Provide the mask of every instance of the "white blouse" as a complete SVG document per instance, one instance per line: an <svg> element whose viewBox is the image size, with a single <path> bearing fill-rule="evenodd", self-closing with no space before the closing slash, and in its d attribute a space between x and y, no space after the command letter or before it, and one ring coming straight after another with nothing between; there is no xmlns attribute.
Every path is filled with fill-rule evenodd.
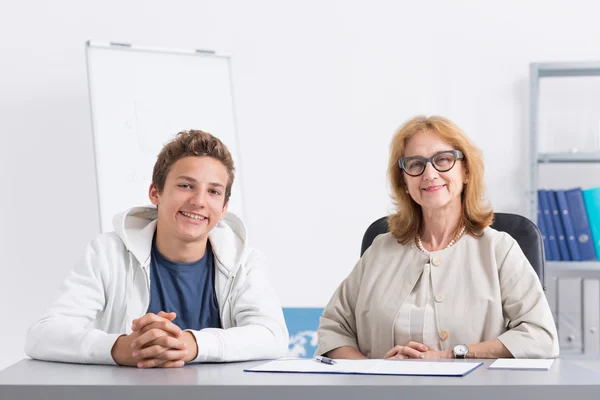
<svg viewBox="0 0 600 400"><path fill-rule="evenodd" d="M434 303L433 290L431 280L431 267L430 263L426 263L422 273L412 291L408 296L398 312L394 328L394 345L406 345L411 341L421 343L428 347L429 350L438 351L442 349L441 342L439 336L434 309Z"/></svg>

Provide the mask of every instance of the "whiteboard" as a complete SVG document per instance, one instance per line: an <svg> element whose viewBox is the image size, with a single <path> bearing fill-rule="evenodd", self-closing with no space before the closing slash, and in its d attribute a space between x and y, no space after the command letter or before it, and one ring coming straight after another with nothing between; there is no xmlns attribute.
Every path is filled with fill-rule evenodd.
<svg viewBox="0 0 600 400"><path fill-rule="evenodd" d="M99 210L101 232L113 231L112 220L114 215L131 207L149 204L148 191L152 176L152 170L158 154L164 145L182 130L199 129L210 133L222 140L232 154L236 167L236 174L228 209L243 218L243 202L238 146L231 77L231 63L229 57L198 50L173 50L148 48L125 44L87 42L86 51Z"/></svg>

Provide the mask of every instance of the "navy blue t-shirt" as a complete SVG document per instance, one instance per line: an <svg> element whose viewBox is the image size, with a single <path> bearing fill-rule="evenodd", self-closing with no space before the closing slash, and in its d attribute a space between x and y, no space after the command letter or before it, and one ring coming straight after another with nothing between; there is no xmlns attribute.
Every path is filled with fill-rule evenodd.
<svg viewBox="0 0 600 400"><path fill-rule="evenodd" d="M214 282L215 278L214 257L209 240L207 244L205 254L201 260L189 263L173 262L164 257L158 250L154 238L152 248L150 271L151 282L150 295L150 301L148 312L156 314L161 311L174 312L178 315L173 322L183 330L187 329L198 330L205 328L221 328L221 324Z"/></svg>

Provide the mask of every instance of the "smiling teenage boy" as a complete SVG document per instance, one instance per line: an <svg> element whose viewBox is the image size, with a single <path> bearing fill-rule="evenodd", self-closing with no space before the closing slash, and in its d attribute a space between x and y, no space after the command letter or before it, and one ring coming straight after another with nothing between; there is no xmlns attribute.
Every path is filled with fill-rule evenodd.
<svg viewBox="0 0 600 400"><path fill-rule="evenodd" d="M227 210L234 174L234 164L230 153L220 140L202 130L183 131L162 149L155 164L149 194L153 206L133 208L114 217L114 232L99 235L88 247L85 257L71 272L63 284L60 295L43 318L28 330L25 351L30 357L42 360L98 364L116 364L141 367L179 367L189 362L211 362L274 358L283 356L287 350L288 334L278 300L268 281L264 262L258 252L247 246L246 231L242 221Z"/></svg>

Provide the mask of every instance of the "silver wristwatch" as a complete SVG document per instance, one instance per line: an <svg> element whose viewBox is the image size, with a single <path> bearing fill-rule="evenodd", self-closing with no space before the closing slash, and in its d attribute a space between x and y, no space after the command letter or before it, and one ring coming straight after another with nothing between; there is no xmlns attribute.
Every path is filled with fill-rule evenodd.
<svg viewBox="0 0 600 400"><path fill-rule="evenodd" d="M453 354L455 358L466 358L468 351L468 346L465 344L459 344L453 347Z"/></svg>

